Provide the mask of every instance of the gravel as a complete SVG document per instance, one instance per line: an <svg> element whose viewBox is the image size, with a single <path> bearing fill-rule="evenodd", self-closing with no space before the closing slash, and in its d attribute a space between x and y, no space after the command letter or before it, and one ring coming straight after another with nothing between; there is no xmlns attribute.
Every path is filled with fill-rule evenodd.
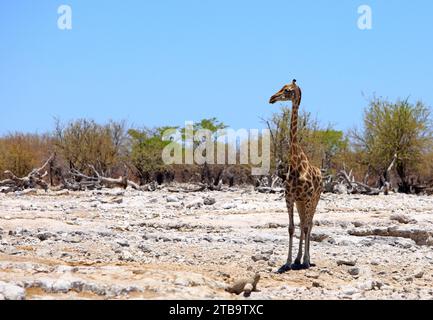
<svg viewBox="0 0 433 320"><path fill-rule="evenodd" d="M433 295L431 288L433 269L432 233L433 197L404 195L374 196L324 194L319 205L312 234L311 259L316 266L308 270L291 271L281 276L274 272L286 262L288 249L287 210L283 199L277 194L261 194L249 189L230 188L219 192L204 192L171 194L163 189L152 192L115 189L58 194L53 192L35 192L19 195L1 195L0 210L0 299L135 299L245 299L224 292L225 285L234 279L241 279L257 272L261 274L258 293L252 293L252 299L410 299L431 299ZM299 241L299 219L295 211L296 234L294 240L293 259L296 255Z"/></svg>

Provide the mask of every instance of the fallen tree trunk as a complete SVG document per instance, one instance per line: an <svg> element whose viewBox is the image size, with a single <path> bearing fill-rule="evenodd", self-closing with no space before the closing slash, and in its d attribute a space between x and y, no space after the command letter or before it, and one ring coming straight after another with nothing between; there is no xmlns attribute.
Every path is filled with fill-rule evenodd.
<svg viewBox="0 0 433 320"><path fill-rule="evenodd" d="M285 190L284 188L280 188L262 187L259 187L255 188L255 190L260 193L271 194L283 193Z"/></svg>
<svg viewBox="0 0 433 320"><path fill-rule="evenodd" d="M167 190L172 193L188 193L201 192L206 191L206 186L198 186L200 187L190 188L168 188Z"/></svg>
<svg viewBox="0 0 433 320"><path fill-rule="evenodd" d="M285 191L284 186L284 182L282 178L281 179L278 175L274 175L272 176L265 176L257 180L255 191L262 193L271 194L282 193Z"/></svg>
<svg viewBox="0 0 433 320"><path fill-rule="evenodd" d="M371 187L365 183L356 181L353 176L352 172L347 173L346 169L342 169L336 176L329 175L324 178L324 191L329 193L350 194L379 195L383 190L383 188L379 189L377 188Z"/></svg>
<svg viewBox="0 0 433 320"><path fill-rule="evenodd" d="M204 183L194 184L194 188L170 188L166 189L170 192L175 193L192 193L196 192L213 191L221 191L222 187L222 180L219 180L218 184L213 183L205 184Z"/></svg>
<svg viewBox="0 0 433 320"><path fill-rule="evenodd" d="M102 176L93 166L89 165L89 166L95 174L95 176L89 176L82 173L75 169L70 170L70 175L74 178L73 181L68 181L68 179L63 179L64 188L77 191L87 189L100 189L103 187L111 188L116 187L125 188L130 187L136 190L145 191L156 191L156 186L154 182L144 186L141 186L134 182L122 176L118 178L111 178Z"/></svg>
<svg viewBox="0 0 433 320"><path fill-rule="evenodd" d="M26 189L34 189L40 187L46 191L48 190L48 185L43 179L48 175L47 171L43 172L46 168L55 158L55 153L39 168L33 169L27 176L19 178L15 174L8 170L3 173L7 178L6 180L0 181L1 192L6 193L18 191L22 191Z"/></svg>

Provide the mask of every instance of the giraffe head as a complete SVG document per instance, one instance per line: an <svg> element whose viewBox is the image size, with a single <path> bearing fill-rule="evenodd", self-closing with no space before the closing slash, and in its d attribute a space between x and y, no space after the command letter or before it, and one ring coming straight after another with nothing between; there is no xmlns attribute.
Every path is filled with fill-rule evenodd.
<svg viewBox="0 0 433 320"><path fill-rule="evenodd" d="M292 101L293 104L299 106L301 99L302 95L301 90L297 84L296 85L296 80L293 80L291 84L286 85L279 91L270 98L270 104L273 104L279 101Z"/></svg>

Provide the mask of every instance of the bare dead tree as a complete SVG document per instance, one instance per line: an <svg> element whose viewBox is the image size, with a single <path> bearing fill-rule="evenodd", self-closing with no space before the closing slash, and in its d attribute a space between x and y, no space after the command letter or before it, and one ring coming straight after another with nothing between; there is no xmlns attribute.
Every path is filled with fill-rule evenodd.
<svg viewBox="0 0 433 320"><path fill-rule="evenodd" d="M49 165L55 159L55 153L49 157L49 159L39 168L33 169L27 176L23 177L18 177L12 172L8 170L3 173L7 178L6 180L0 181L0 187L2 187L2 192L6 193L10 192L21 191L27 189L31 189L35 188L39 186L46 191L48 190L48 184L44 180L45 177L48 176L48 171L45 170Z"/></svg>

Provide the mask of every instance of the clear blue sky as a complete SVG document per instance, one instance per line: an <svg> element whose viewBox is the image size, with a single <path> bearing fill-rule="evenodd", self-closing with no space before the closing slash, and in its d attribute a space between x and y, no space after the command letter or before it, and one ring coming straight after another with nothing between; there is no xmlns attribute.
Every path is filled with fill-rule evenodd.
<svg viewBox="0 0 433 320"><path fill-rule="evenodd" d="M410 96L412 101L419 99L433 106L433 2L429 0L356 1L348 0L281 1L231 0L145 0L106 1L98 0L20 0L0 1L0 134L12 131L43 132L53 127L53 116L66 120L85 117L103 122L109 119L124 119L136 126L179 125L185 121L214 116L235 128L263 128L260 117L268 117L276 107L268 104L269 97L286 82L296 78L304 93L303 106L317 116L323 124L334 123L338 129L347 129L358 123L367 100L361 94L383 96L392 99ZM357 28L357 7L366 3L373 8L373 30L363 32ZM57 8L62 4L71 5L73 12L73 31L62 31L57 28Z"/></svg>

